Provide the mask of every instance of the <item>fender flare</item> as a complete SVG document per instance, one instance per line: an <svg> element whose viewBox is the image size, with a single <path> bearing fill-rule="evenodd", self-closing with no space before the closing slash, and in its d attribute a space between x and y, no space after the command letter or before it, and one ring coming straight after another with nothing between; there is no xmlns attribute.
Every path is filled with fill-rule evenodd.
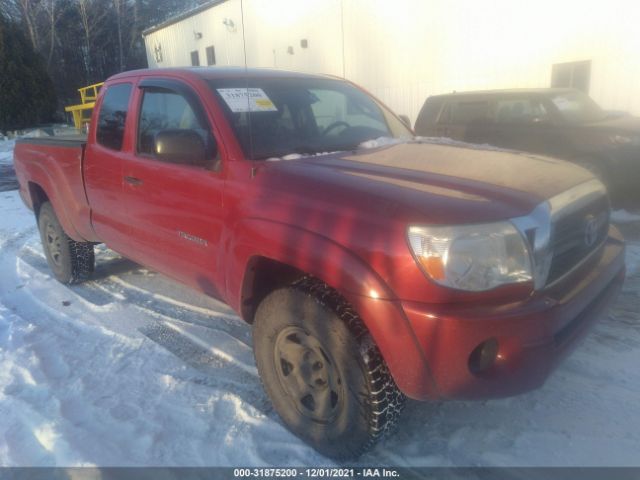
<svg viewBox="0 0 640 480"><path fill-rule="evenodd" d="M33 192L29 184L36 185L43 190L54 210L66 234L74 240L79 241L86 241L72 220L75 206L67 203L72 192L69 188L68 173L45 149L35 148L37 144L32 144L27 141L17 140L14 155L14 161L22 195L28 207L35 211ZM81 155L77 160L77 168L81 170ZM72 176L77 175L81 179L81 173L72 172ZM75 151L75 155L81 152Z"/></svg>
<svg viewBox="0 0 640 480"><path fill-rule="evenodd" d="M242 286L247 267L253 257L263 257L281 262L318 278L343 294L350 296L356 295L388 300L396 299L395 295L378 274L369 267L365 262L343 246L324 236L292 225L260 219L247 219L238 223L232 236L232 242L228 249L227 276L227 294L233 306L240 299ZM233 278L238 272L242 272L242 278Z"/></svg>
<svg viewBox="0 0 640 480"><path fill-rule="evenodd" d="M339 292L358 312L379 349L399 388L413 398L438 397L437 388L434 382L424 354L400 302L387 284L366 262L343 246L324 236L292 225L259 219L246 219L236 224L227 252L226 286L228 303L238 312L242 311L242 296L245 279L255 257L263 257L280 262L314 276Z"/></svg>
<svg viewBox="0 0 640 480"><path fill-rule="evenodd" d="M28 185L33 184L41 188L47 196L47 200L51 203L61 225L66 234L75 241L85 241L75 228L69 217L67 210L64 206L64 202L60 198L58 190L43 167L37 164L35 164L30 167L29 177L27 181L27 193L31 208L35 211L31 189Z"/></svg>

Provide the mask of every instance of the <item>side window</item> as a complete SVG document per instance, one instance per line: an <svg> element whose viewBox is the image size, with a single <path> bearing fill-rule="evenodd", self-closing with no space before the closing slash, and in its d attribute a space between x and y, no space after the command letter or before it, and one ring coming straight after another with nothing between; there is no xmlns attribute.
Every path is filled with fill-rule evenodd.
<svg viewBox="0 0 640 480"><path fill-rule="evenodd" d="M206 127L201 124L190 105L182 95L168 90L160 89L147 89L144 93L140 113L138 129L138 153L152 155L154 154L154 140L157 133L164 130L194 130L206 137Z"/></svg>
<svg viewBox="0 0 640 480"><path fill-rule="evenodd" d="M122 146L129 101L132 89L132 85L128 83L109 86L104 96L98 118L97 133L96 131L97 142L104 147L117 151L121 150Z"/></svg>
<svg viewBox="0 0 640 480"><path fill-rule="evenodd" d="M453 105L450 113L451 117L451 123L464 125L474 123L484 122L488 120L489 114L489 103L486 101L459 101Z"/></svg>
<svg viewBox="0 0 640 480"><path fill-rule="evenodd" d="M526 123L535 123L547 117L546 109L540 101L529 98L505 98L496 100L496 122L504 124L513 123L523 124Z"/></svg>
<svg viewBox="0 0 640 480"><path fill-rule="evenodd" d="M452 123L451 113L453 109L455 102L447 101L441 111L440 115L439 115L437 123L440 124L448 124Z"/></svg>
<svg viewBox="0 0 640 480"><path fill-rule="evenodd" d="M417 134L421 134L421 132L426 132L429 128L435 124L442 109L443 100L441 98L433 97L429 97L425 102L420 112L416 121L415 128Z"/></svg>

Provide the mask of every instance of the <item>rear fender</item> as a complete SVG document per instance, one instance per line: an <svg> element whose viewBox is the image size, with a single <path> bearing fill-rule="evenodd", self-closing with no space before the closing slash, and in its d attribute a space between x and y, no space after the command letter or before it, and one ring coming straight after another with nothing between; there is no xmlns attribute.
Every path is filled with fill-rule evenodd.
<svg viewBox="0 0 640 480"><path fill-rule="evenodd" d="M81 185L74 189L69 183L70 179L82 181L81 173L74 172L67 172L68 168L64 169L49 153L38 148L30 148L28 143L16 144L16 158L29 159L17 162L17 172L21 187L21 193L23 197L27 196L26 202L27 206L33 209L34 203L39 199L33 198L33 189L28 186L31 184L36 185L44 191L56 214L64 230L71 239L78 241L85 241L91 236L91 232L80 232L71 218L81 218L89 216L88 207L84 201L84 191ZM78 150L72 162L68 162L69 165L75 165L80 170L82 150ZM78 195L78 200L73 196Z"/></svg>
<svg viewBox="0 0 640 480"><path fill-rule="evenodd" d="M64 202L60 200L60 197L57 189L46 171L40 165L33 165L31 169L29 184L40 187L44 192L48 200L52 205L57 217L65 232L72 239L78 241L83 241L82 236L78 233L70 219L67 211L64 206ZM28 206L36 212L37 199L33 197L35 193L33 188L28 188L27 191L29 202Z"/></svg>

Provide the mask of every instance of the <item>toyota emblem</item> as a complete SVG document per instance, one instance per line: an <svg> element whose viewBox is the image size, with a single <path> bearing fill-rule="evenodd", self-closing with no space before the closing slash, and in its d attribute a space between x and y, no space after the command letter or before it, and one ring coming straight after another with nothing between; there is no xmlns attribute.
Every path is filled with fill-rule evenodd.
<svg viewBox="0 0 640 480"><path fill-rule="evenodd" d="M587 247L592 247L595 243L598 237L599 222L597 217L592 216L594 215L590 215L586 217L584 236L584 242Z"/></svg>

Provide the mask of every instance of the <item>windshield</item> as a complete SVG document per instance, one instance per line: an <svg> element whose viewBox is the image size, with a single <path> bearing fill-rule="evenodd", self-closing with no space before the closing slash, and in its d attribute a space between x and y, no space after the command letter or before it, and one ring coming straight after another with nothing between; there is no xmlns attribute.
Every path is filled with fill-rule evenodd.
<svg viewBox="0 0 640 480"><path fill-rule="evenodd" d="M568 92L552 96L551 100L561 115L568 123L575 124L581 124L599 121L604 119L606 115L600 107L587 95L576 90L575 92Z"/></svg>
<svg viewBox="0 0 640 480"><path fill-rule="evenodd" d="M346 82L329 79L303 78L260 78L247 80L240 78L210 80L209 84L217 98L247 157L253 159L265 159L284 156L295 153L302 155L356 149L361 142L382 137L409 138L413 135L397 118L365 93Z"/></svg>

